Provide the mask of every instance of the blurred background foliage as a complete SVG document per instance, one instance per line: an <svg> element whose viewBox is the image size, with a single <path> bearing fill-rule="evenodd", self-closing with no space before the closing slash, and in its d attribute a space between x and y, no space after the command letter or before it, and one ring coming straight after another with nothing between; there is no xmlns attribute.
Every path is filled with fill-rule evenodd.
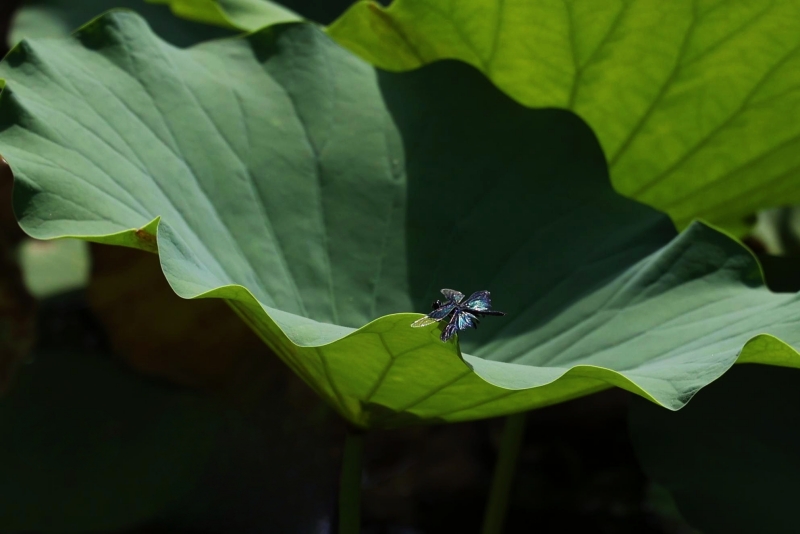
<svg viewBox="0 0 800 534"><path fill-rule="evenodd" d="M0 476L0 532L237 532L332 533L343 429L335 415L253 335L225 304L215 300L183 301L166 284L155 254L70 241L39 242L24 237L13 218L10 197L12 180L7 166L0 165L0 454L7 465ZM775 520L764 532L792 532L788 514L775 513L776 506L791 510L798 400L782 393L795 389L785 369L763 368L754 373L760 384L745 391L741 369L734 369L676 415L616 389L530 413L507 523L506 532L566 532L691 534L678 509L705 532L755 532L744 515L730 514L732 501L760 493L762 500L741 502L740 511L760 510ZM375 432L368 437L364 489L364 530L371 533L476 532L482 516L502 421L491 421ZM112 7L130 7L145 16L158 34L179 46L228 35L229 31L174 18L166 7L135 0L5 2L0 8L0 28L9 47L25 36L63 35ZM800 212L791 206L752 215L753 231L744 241L758 254L772 290L800 290ZM283 4L305 17L327 25L349 6L349 0L295 0Z"/></svg>

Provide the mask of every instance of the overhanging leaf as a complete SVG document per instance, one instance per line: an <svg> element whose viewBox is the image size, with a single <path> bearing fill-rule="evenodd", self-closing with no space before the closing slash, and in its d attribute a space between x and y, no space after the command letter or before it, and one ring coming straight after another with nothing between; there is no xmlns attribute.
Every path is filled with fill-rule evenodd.
<svg viewBox="0 0 800 534"><path fill-rule="evenodd" d="M282 23L299 21L303 18L291 10L277 3L267 0L143 0L149 3L168 5L176 15L187 19L231 29L242 29L250 31L266 26ZM259 26L249 27L254 23Z"/></svg>
<svg viewBox="0 0 800 534"><path fill-rule="evenodd" d="M588 128L567 111L527 109L506 98L472 69L460 63L440 63L410 74L382 74L333 43L311 24L287 25L182 51L155 38L139 17L118 12L92 22L71 40L22 42L0 67L7 84L0 100L0 149L16 173L15 206L22 227L36 238L71 236L156 251L171 287L184 298L224 298L297 373L354 425L393 426L426 420L453 421L500 415L554 403L617 385L676 410L737 360L797 366L797 352L765 333L800 342L800 304L794 296L773 295L764 288L757 263L740 244L699 223L676 238L668 218L618 195L610 188L601 151ZM463 334L463 356L456 343L441 344L437 330L408 327L420 315L400 312L426 309L440 287L490 289L505 319L487 318L478 331Z"/></svg>
<svg viewBox="0 0 800 534"><path fill-rule="evenodd" d="M526 106L567 108L576 112L595 130L609 163L611 179L618 191L669 213L680 228L696 217L733 225L762 207L800 203L800 125L796 111L800 105L800 0L720 0L606 0L589 2L482 0L466 2L447 0L397 0L386 10L373 2L359 2L327 30L334 39L381 68L406 71L443 58L461 59L480 69L504 91Z"/></svg>
<svg viewBox="0 0 800 534"><path fill-rule="evenodd" d="M630 424L632 440L642 465L649 475L670 489L682 514L705 534L794 533L797 529L795 506L798 498L797 479L800 474L800 463L796 453L800 443L800 393L798 372L761 366L739 366L700 393L689 407L676 414L654 409L650 403L633 401L630 412Z"/></svg>
<svg viewBox="0 0 800 534"><path fill-rule="evenodd" d="M26 0L16 11L9 27L9 43L14 44L24 38L55 37L66 36L90 20L113 8L127 8L134 9L146 19L156 33L169 42L178 46L187 46L205 40L233 35L228 31L177 19L164 7L147 5L143 0L82 0L78 2L70 0Z"/></svg>
<svg viewBox="0 0 800 534"><path fill-rule="evenodd" d="M353 0L282 0L278 2L267 0L144 0L150 3L169 5L175 14L186 19L227 28L252 31L278 23L297 21L305 19L322 24L329 24L341 15L353 4Z"/></svg>

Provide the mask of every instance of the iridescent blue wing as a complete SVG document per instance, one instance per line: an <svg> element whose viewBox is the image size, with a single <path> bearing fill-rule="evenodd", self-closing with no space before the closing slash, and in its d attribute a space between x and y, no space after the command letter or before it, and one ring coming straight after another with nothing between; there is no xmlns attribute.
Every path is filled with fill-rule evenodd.
<svg viewBox="0 0 800 534"><path fill-rule="evenodd" d="M450 315L456 307L456 304L452 302L447 302L435 310L431 311L428 315L417 320L410 325L413 327L423 327L434 323L440 321Z"/></svg>
<svg viewBox="0 0 800 534"><path fill-rule="evenodd" d="M450 289L441 289L441 293L445 296L448 301L452 301L459 304L464 297L464 294L458 291Z"/></svg>
<svg viewBox="0 0 800 534"><path fill-rule="evenodd" d="M454 315L454 319L456 324L457 330L464 330L467 328L477 328L479 321L477 317L471 313L467 311L459 311Z"/></svg>
<svg viewBox="0 0 800 534"><path fill-rule="evenodd" d="M457 304L453 302L447 302L435 310L431 311L427 316L437 321L441 320L445 318L451 314L456 308Z"/></svg>
<svg viewBox="0 0 800 534"><path fill-rule="evenodd" d="M449 323L445 327L442 332L440 336L441 341L446 342L450 339L456 334L458 330L456 322L456 316L459 314L454 314Z"/></svg>
<svg viewBox="0 0 800 534"><path fill-rule="evenodd" d="M485 290L481 291L478 291L470 295L461 305L463 307L478 312L486 312L491 310L491 299L490 292Z"/></svg>
<svg viewBox="0 0 800 534"><path fill-rule="evenodd" d="M441 341L446 342L456 334L457 328L455 324L452 321L446 325L440 336Z"/></svg>
<svg viewBox="0 0 800 534"><path fill-rule="evenodd" d="M455 335L459 331L468 328L476 328L479 321L476 316L466 311L460 310L456 310L449 322L444 329L440 337L443 342L447 341Z"/></svg>

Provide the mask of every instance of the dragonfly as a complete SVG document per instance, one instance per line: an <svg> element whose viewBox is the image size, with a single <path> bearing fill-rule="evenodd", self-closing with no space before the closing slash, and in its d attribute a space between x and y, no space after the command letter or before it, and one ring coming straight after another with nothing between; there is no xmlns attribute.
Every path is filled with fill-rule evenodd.
<svg viewBox="0 0 800 534"><path fill-rule="evenodd" d="M432 304L432 311L425 316L413 322L411 327L423 327L450 318L448 323L442 331L440 338L444 343L460 331L469 328L477 328L479 322L479 317L488 316L504 316L505 312L491 310L491 301L490 292L485 290L475 292L465 299L465 295L458 291L450 289L441 289L446 301L435 300Z"/></svg>

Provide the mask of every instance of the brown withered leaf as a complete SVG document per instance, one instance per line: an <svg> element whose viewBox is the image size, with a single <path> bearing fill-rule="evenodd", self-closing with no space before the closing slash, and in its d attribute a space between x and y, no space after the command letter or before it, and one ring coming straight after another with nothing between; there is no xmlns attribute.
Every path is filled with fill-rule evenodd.
<svg viewBox="0 0 800 534"><path fill-rule="evenodd" d="M215 299L184 300L176 295L168 285L161 271L157 255L133 249L92 244L93 272L88 294L91 307L106 329L115 353L140 372L186 386L243 400L255 397L279 377L284 380L291 375L263 343L223 301Z"/></svg>

